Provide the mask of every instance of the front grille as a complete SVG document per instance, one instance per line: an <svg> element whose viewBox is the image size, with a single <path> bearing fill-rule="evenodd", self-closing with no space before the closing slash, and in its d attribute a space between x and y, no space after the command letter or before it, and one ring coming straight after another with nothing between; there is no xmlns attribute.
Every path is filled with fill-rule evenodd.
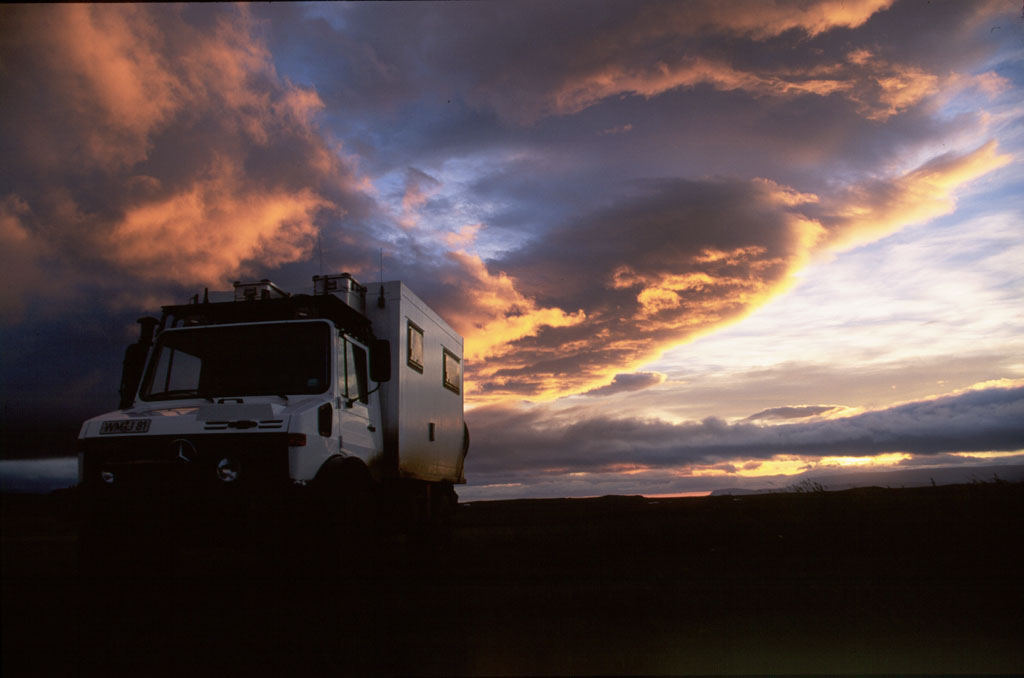
<svg viewBox="0 0 1024 678"><path fill-rule="evenodd" d="M84 485L104 495L136 495L145 500L148 495L165 499L176 498L199 501L209 497L249 497L280 493L289 486L288 459L288 436L285 432L260 433L203 434L174 436L131 436L82 440ZM236 480L227 484L218 477L217 466L224 458L230 458L240 469ZM114 474L114 483L105 483L100 475L105 472Z"/></svg>

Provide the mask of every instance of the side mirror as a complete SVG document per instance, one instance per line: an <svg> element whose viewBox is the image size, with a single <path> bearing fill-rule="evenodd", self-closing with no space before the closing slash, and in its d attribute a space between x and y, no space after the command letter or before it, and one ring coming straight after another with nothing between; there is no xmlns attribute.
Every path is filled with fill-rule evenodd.
<svg viewBox="0 0 1024 678"><path fill-rule="evenodd" d="M391 354L389 341L385 340L374 340L370 347L370 379L375 382L388 382L391 378Z"/></svg>
<svg viewBox="0 0 1024 678"><path fill-rule="evenodd" d="M153 334L158 322L155 318L144 317L137 321L141 325L139 341L127 347L122 366L122 377L119 392L119 409L125 409L131 406L139 387L149 350L153 343Z"/></svg>

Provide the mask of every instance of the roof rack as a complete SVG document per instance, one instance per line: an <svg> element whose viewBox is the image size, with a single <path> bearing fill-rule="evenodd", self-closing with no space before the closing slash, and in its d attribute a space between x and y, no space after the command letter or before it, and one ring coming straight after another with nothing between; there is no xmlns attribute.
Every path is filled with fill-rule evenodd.
<svg viewBox="0 0 1024 678"><path fill-rule="evenodd" d="M264 296L259 291L259 298L244 296L242 301L209 302L207 294L200 303L198 295L193 298L192 303L162 306L161 330L178 327L213 325L236 323L318 319L330 320L341 329L363 342L370 342L374 337L371 321L366 317L333 294L273 296L273 291L268 289L268 295ZM236 282L236 300L240 287Z"/></svg>

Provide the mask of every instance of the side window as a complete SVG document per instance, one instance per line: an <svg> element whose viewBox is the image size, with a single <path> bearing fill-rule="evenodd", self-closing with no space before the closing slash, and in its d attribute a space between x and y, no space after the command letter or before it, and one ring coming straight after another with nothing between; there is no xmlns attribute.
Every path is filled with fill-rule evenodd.
<svg viewBox="0 0 1024 678"><path fill-rule="evenodd" d="M344 343L343 364L339 365L342 383L342 390L347 398L355 399L368 404L367 360L367 354L365 349L345 339Z"/></svg>
<svg viewBox="0 0 1024 678"><path fill-rule="evenodd" d="M352 385L350 385L350 397L358 397L359 402L368 403L367 357L367 351L360 346L350 343L351 361L354 367L355 379L354 390Z"/></svg>
<svg viewBox="0 0 1024 678"><path fill-rule="evenodd" d="M407 354L407 364L417 371L422 373L424 368L423 352L424 340L423 330L416 325L411 321L408 322L407 339L408 352Z"/></svg>
<svg viewBox="0 0 1024 678"><path fill-rule="evenodd" d="M461 364L460 359L447 349L443 349L443 381L444 387L457 393L460 393L461 381Z"/></svg>

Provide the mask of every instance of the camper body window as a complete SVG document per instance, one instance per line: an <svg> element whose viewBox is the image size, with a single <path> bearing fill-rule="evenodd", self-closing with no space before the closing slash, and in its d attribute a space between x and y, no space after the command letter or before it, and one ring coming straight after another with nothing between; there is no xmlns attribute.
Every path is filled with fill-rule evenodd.
<svg viewBox="0 0 1024 678"><path fill-rule="evenodd" d="M423 349L424 345L424 337L423 330L409 320L407 334L407 362L409 366L417 371L422 373L424 368Z"/></svg>
<svg viewBox="0 0 1024 678"><path fill-rule="evenodd" d="M461 383L461 363L459 358L453 353L447 349L443 349L443 381L444 387L457 393L460 393Z"/></svg>

